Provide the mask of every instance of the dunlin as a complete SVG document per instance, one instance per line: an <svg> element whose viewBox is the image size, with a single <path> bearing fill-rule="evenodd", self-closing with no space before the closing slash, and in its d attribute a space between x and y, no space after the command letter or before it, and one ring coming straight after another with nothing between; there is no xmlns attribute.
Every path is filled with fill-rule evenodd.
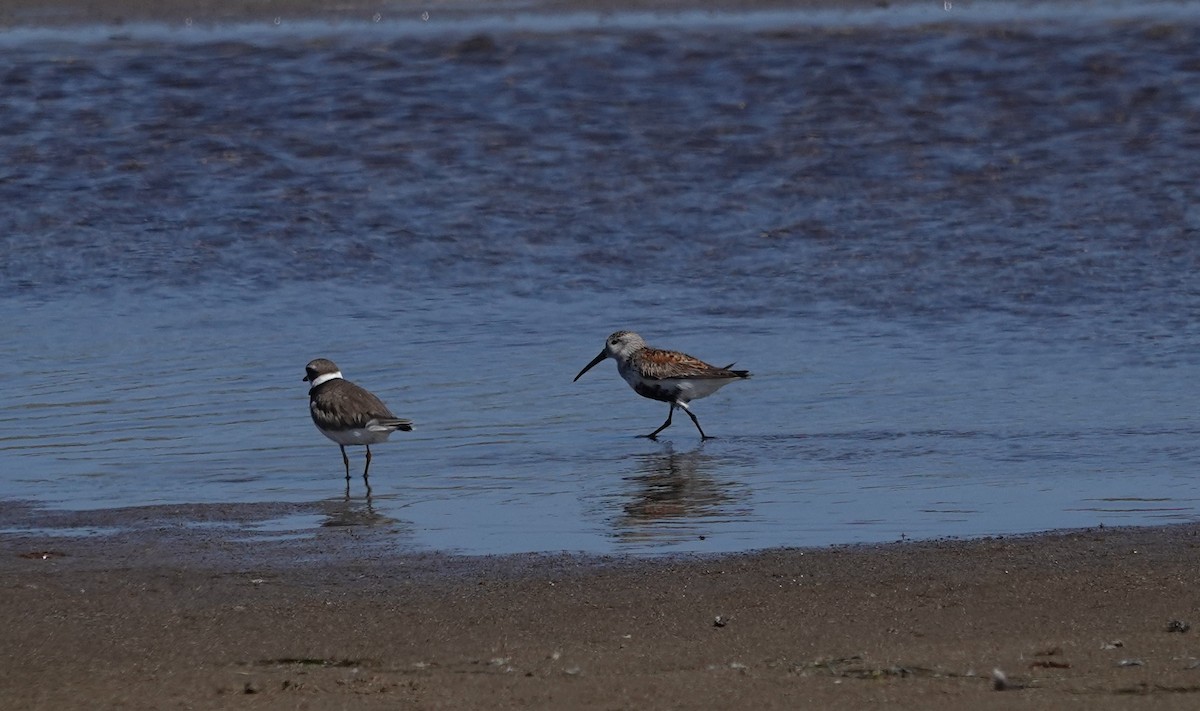
<svg viewBox="0 0 1200 711"><path fill-rule="evenodd" d="M575 382L585 373L606 358L616 359L619 373L638 394L647 398L669 403L668 418L657 430L643 437L655 439L659 433L671 425L675 407L681 407L693 421L703 440L709 439L688 405L690 401L708 396L732 381L751 377L751 372L744 370L731 370L733 364L719 368L680 352L650 348L638 334L630 331L618 331L609 336L603 350L575 376Z"/></svg>

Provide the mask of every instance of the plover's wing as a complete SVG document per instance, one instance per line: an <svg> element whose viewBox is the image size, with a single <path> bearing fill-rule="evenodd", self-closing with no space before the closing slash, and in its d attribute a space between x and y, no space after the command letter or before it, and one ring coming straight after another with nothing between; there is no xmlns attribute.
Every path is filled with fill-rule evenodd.
<svg viewBox="0 0 1200 711"><path fill-rule="evenodd" d="M410 431L414 428L411 420L395 416L387 406L377 396L363 388L351 382L343 383L356 391L350 399L364 414L363 427L369 422L374 420L375 426L393 430Z"/></svg>
<svg viewBox="0 0 1200 711"><path fill-rule="evenodd" d="M380 421L397 419L380 399L372 393L349 381L338 379L327 382L311 402L311 409L315 420L324 427L334 429L363 428L372 420Z"/></svg>

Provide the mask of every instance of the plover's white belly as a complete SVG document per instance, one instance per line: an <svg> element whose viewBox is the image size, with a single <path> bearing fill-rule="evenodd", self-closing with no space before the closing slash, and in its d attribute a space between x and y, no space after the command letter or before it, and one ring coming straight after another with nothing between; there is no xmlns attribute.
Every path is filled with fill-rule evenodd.
<svg viewBox="0 0 1200 711"><path fill-rule="evenodd" d="M375 444L386 441L393 430L377 426L373 428L369 426L365 428L357 428L341 430L320 430L324 435L333 441L341 445L364 445Z"/></svg>

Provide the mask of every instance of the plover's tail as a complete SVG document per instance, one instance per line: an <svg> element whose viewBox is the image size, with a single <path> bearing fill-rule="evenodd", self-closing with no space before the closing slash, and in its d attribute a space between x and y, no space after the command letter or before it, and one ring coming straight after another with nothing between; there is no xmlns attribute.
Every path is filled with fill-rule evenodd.
<svg viewBox="0 0 1200 711"><path fill-rule="evenodd" d="M395 431L413 431L413 421L401 418L386 418L378 420L378 424L383 427Z"/></svg>

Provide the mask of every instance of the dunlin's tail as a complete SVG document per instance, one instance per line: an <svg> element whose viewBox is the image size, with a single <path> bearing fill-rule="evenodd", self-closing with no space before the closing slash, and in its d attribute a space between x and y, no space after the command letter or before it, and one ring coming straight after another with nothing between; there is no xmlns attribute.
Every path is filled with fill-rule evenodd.
<svg viewBox="0 0 1200 711"><path fill-rule="evenodd" d="M740 378L750 378L752 374L747 370L731 370L735 363L730 363L722 368L722 370L725 370Z"/></svg>

